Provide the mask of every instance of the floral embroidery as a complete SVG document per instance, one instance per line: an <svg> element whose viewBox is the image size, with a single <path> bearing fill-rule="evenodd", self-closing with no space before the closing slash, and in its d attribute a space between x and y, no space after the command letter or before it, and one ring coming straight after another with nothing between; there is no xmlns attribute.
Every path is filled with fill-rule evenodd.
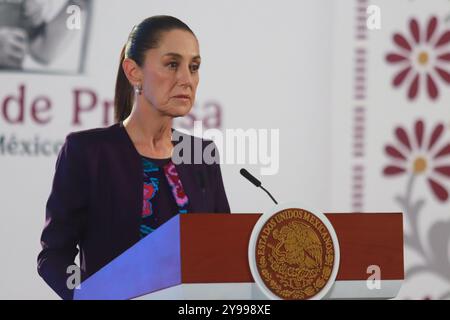
<svg viewBox="0 0 450 320"><path fill-rule="evenodd" d="M160 190L160 179L164 176L171 190L171 194L179 210L174 214L184 214L188 212L187 208L189 201L187 196L184 191L182 184L177 172L174 164L170 161L162 168L159 167L147 158L143 157L142 159L144 172L143 173L144 182L143 187L143 196L142 219L140 227L140 234L141 238L155 231L157 225L159 225L158 218L158 212L154 212L153 203L158 195Z"/></svg>
<svg viewBox="0 0 450 320"><path fill-rule="evenodd" d="M181 181L179 178L175 165L171 162L170 162L165 166L164 167L164 171L169 184L171 186L172 192L178 206L180 207L184 207L186 206L188 202L188 198L184 191Z"/></svg>

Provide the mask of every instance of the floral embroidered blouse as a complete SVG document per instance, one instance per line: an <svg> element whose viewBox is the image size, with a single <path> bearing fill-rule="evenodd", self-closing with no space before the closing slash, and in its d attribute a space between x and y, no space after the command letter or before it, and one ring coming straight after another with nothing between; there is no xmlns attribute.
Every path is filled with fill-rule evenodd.
<svg viewBox="0 0 450 320"><path fill-rule="evenodd" d="M170 158L166 159L152 159L141 155L143 166L143 199L142 218L140 228L140 237L143 238L152 232L161 225L177 214L182 214L188 212L189 199L185 193L182 184L175 167Z"/></svg>

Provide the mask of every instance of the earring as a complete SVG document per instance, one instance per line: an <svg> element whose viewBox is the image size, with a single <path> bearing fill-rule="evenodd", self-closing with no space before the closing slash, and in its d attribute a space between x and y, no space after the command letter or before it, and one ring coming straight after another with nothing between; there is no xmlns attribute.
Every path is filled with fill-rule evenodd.
<svg viewBox="0 0 450 320"><path fill-rule="evenodd" d="M135 85L134 90L135 88L135 92L137 95L141 95L143 90L142 88L142 84L138 83L139 84Z"/></svg>

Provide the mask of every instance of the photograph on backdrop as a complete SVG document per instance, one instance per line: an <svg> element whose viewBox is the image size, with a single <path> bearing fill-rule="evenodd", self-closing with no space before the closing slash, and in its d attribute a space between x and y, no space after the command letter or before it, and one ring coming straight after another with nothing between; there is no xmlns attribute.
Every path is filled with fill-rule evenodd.
<svg viewBox="0 0 450 320"><path fill-rule="evenodd" d="M0 0L0 71L15 71L45 73L80 73L83 69L83 58L86 46L86 40L89 17L91 13L91 0Z"/></svg>

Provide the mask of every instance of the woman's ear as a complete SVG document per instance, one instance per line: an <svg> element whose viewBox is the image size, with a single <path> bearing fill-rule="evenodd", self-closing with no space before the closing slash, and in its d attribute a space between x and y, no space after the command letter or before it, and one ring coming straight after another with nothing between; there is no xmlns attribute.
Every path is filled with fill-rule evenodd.
<svg viewBox="0 0 450 320"><path fill-rule="evenodd" d="M122 63L122 67L126 76L129 81L133 86L139 83L142 83L143 77L142 71L140 67L137 65L135 61L129 58L125 58Z"/></svg>

